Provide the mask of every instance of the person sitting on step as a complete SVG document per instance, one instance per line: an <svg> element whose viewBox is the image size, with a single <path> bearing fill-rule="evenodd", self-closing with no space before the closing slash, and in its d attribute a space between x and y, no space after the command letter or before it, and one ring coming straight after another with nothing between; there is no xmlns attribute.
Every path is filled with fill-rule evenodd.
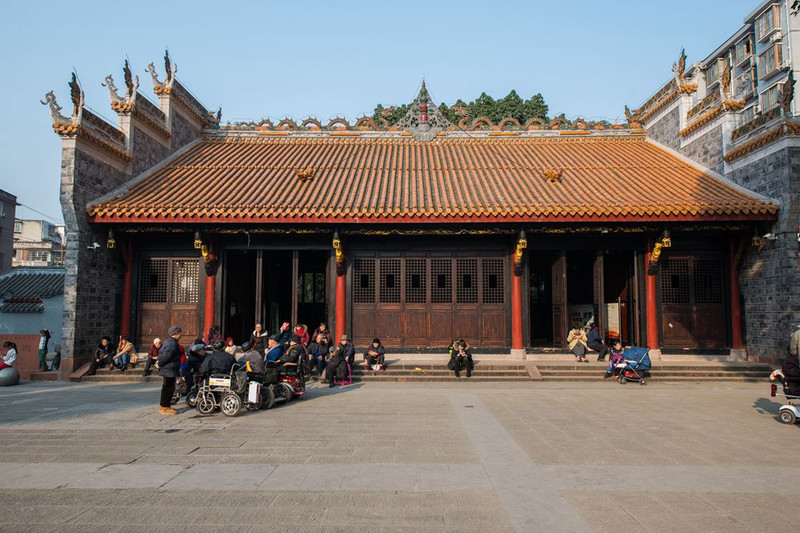
<svg viewBox="0 0 800 533"><path fill-rule="evenodd" d="M586 355L588 350L587 337L585 332L580 324L576 324L569 333L567 338L568 344L570 350L576 358L577 362L588 362Z"/></svg>
<svg viewBox="0 0 800 533"><path fill-rule="evenodd" d="M453 342L449 348L450 356L450 360L447 367L454 371L456 377L460 379L460 371L465 370L468 378L471 377L474 366L472 355L468 344L465 340L460 339Z"/></svg>
<svg viewBox="0 0 800 533"><path fill-rule="evenodd" d="M371 345L367 349L364 354L364 360L363 364L369 368L375 370L384 370L385 368L384 364L385 360L385 350L381 343L379 338L374 338Z"/></svg>
<svg viewBox="0 0 800 533"><path fill-rule="evenodd" d="M123 372L125 372L129 363L134 362L135 364L137 354L134 346L129 337L123 335L118 349L117 349L116 354L112 359L112 365L118 368Z"/></svg>
<svg viewBox="0 0 800 533"><path fill-rule="evenodd" d="M145 363L145 367L143 372L143 376L149 376L151 372L150 367L157 364L158 353L162 345L162 340L159 338L155 338L148 352L147 359Z"/></svg>
<svg viewBox="0 0 800 533"><path fill-rule="evenodd" d="M108 336L103 336L100 343L96 348L87 375L95 375L97 369L108 365L110 369L113 365L111 363L111 359L115 353L115 347L111 342L111 338Z"/></svg>

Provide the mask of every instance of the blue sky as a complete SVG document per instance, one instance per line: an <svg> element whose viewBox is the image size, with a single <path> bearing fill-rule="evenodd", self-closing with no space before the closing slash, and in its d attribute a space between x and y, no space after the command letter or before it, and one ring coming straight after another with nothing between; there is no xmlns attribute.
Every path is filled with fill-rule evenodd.
<svg viewBox="0 0 800 533"><path fill-rule="evenodd" d="M209 108L223 107L223 120L316 116L324 120L340 114L351 120L372 112L376 103L397 104L411 102L423 76L435 101L471 100L484 91L497 98L514 89L524 98L541 91L553 115L613 120L623 115L623 105L637 106L669 79L671 66L685 46L689 63L703 59L740 27L745 16L761 2L756 0L586 1L380 1L236 1L106 2L3 2L0 12L0 97L4 127L0 129L0 187L19 197L18 217L43 218L34 209L59 220L60 142L52 130L47 109L38 102L53 88L63 108L70 107L67 82L74 67L79 75L89 107L114 120L106 90L100 84L109 73L123 86L121 70L126 56L141 80L140 92L156 101L145 67L153 61L161 71L165 46L179 67L178 78Z"/></svg>

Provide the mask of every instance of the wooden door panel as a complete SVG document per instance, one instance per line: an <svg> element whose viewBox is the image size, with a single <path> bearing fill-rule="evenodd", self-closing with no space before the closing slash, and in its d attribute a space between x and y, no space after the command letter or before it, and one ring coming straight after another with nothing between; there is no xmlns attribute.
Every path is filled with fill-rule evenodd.
<svg viewBox="0 0 800 533"><path fill-rule="evenodd" d="M355 345L366 345L375 337L377 330L376 314L374 308L358 308L353 310L353 330L352 334Z"/></svg>
<svg viewBox="0 0 800 533"><path fill-rule="evenodd" d="M452 341L455 336L453 328L453 317L452 310L440 311L432 310L430 313L431 343L432 347L437 341L442 340L447 345Z"/></svg>
<svg viewBox="0 0 800 533"><path fill-rule="evenodd" d="M695 332L696 347L709 349L716 348L725 348L726 340L726 329L725 314L715 307L705 308L698 306L695 312Z"/></svg>
<svg viewBox="0 0 800 533"><path fill-rule="evenodd" d="M418 308L406 306L403 316L403 344L409 346L428 346L430 337L429 318L429 312L427 308Z"/></svg>
<svg viewBox="0 0 800 533"><path fill-rule="evenodd" d="M481 340L481 346L492 347L503 347L507 344L506 335L506 315L504 310L497 310L495 311L484 311L481 316L481 328L480 332Z"/></svg>
<svg viewBox="0 0 800 533"><path fill-rule="evenodd" d="M176 304L172 304L170 312L170 323L168 327L172 325L179 325L182 329L182 335L187 339L193 340L203 335L199 335L199 315L197 305Z"/></svg>
<svg viewBox="0 0 800 533"><path fill-rule="evenodd" d="M165 304L146 304L140 304L139 315L139 321L140 325L139 329L140 347L148 348L152 343L154 338L158 337L162 339L166 337L169 326L168 321L169 315Z"/></svg>
<svg viewBox="0 0 800 533"><path fill-rule="evenodd" d="M454 337L459 338L463 338L469 340L470 338L474 339L477 332L479 332L479 314L477 310L469 309L460 309L456 311L454 319Z"/></svg>
<svg viewBox="0 0 800 533"><path fill-rule="evenodd" d="M662 316L663 346L669 348L681 348L694 346L694 340L692 318L692 311L689 306L676 308L662 309Z"/></svg>
<svg viewBox="0 0 800 533"><path fill-rule="evenodd" d="M378 313L378 325L374 336L379 337L385 345L397 346L401 344L402 332L402 314L400 309L396 308L379 308Z"/></svg>

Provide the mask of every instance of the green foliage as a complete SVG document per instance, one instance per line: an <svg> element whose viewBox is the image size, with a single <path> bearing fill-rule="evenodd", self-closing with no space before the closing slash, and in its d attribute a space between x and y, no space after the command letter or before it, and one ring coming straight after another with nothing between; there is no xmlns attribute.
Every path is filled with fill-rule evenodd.
<svg viewBox="0 0 800 533"><path fill-rule="evenodd" d="M509 94L502 98L497 100L484 92L474 100L468 103L461 99L457 100L454 105L450 106L443 102L437 108L447 119L456 124L466 115L472 118L485 117L496 124L504 118L511 117L523 124L531 118L539 118L546 120L549 109L541 93L537 93L526 100L522 99L514 89ZM379 103L375 108L373 115L373 119L380 124L380 117L384 118L391 124L402 118L409 109L409 105L386 107Z"/></svg>

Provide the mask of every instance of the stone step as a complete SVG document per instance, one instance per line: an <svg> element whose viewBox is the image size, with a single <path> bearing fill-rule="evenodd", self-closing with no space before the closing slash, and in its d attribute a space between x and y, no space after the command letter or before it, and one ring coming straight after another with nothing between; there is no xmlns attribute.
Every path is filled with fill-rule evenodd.
<svg viewBox="0 0 800 533"><path fill-rule="evenodd" d="M728 372L726 371L707 371L703 370L679 371L654 370L649 373L654 376L663 377L682 377L686 376L707 377L716 377L735 376L759 378L768 379L769 374L761 371ZM548 370L540 370L541 376L580 376L590 374L604 373L604 369L593 372L580 372Z"/></svg>
<svg viewBox="0 0 800 533"><path fill-rule="evenodd" d="M28 378L32 381L57 381L59 378L59 373L56 369L56 371L40 371L32 372Z"/></svg>
<svg viewBox="0 0 800 533"><path fill-rule="evenodd" d="M532 380L527 375L503 376L489 376L475 372L469 379L462 373L462 378L457 378L453 375L403 375L393 376L389 375L361 376L353 375L353 382L442 382L463 381L486 382L529 382Z"/></svg>
<svg viewBox="0 0 800 533"><path fill-rule="evenodd" d="M654 383L669 383L686 382L709 383L762 383L766 380L762 378L745 377L733 375L734 376L706 377L678 376L665 377L653 376L646 378L646 381ZM583 375L579 376L543 376L543 381L550 382L580 382L613 381L613 378L606 378L602 375L592 376Z"/></svg>
<svg viewBox="0 0 800 533"><path fill-rule="evenodd" d="M81 382L107 382L130 383L162 383L162 378L157 375L144 376L140 373L132 373L128 372L124 373L119 372L109 373L102 373L98 372L96 375L90 376L87 375L82 377Z"/></svg>

